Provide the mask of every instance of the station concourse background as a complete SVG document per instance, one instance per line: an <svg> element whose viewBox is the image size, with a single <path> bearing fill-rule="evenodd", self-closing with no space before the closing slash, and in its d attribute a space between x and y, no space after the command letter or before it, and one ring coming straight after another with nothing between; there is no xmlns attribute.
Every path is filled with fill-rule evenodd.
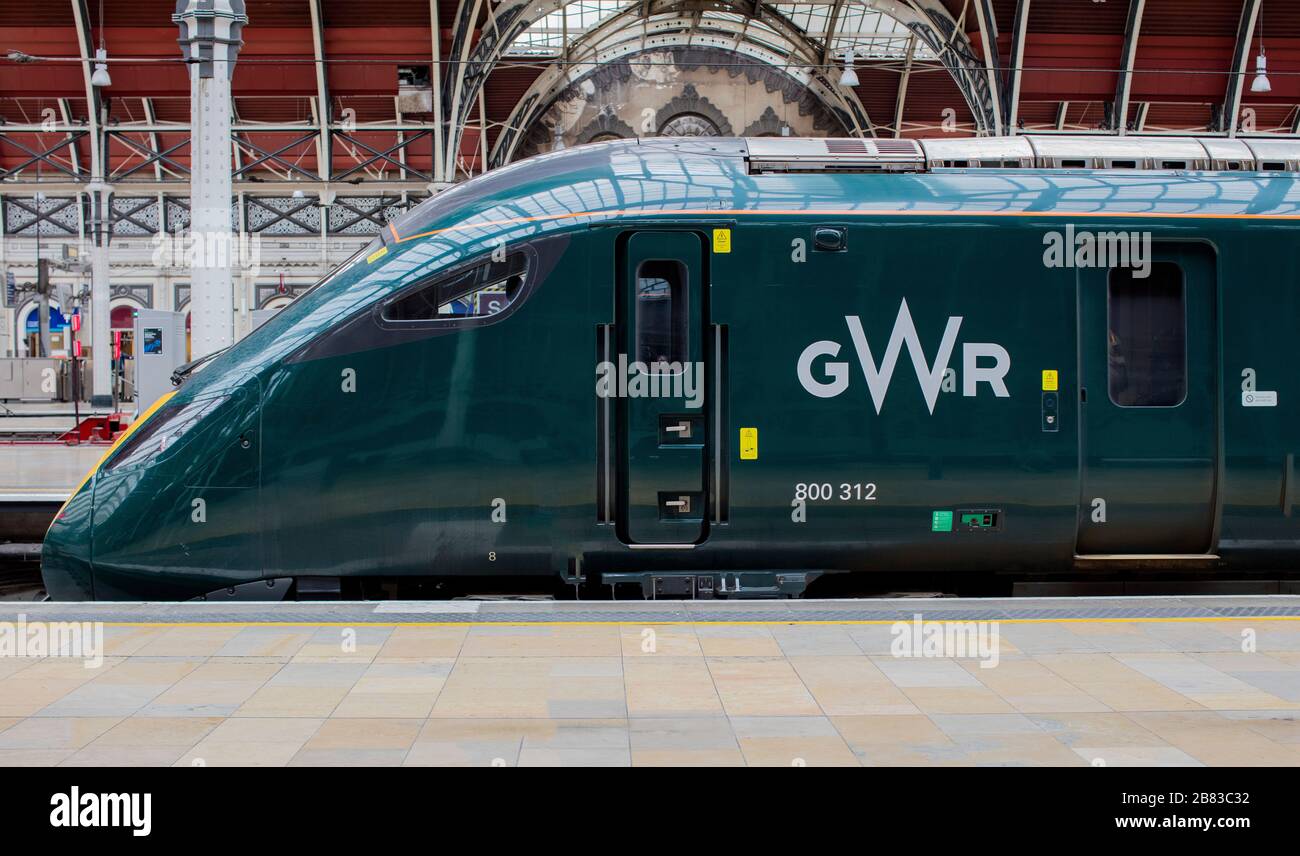
<svg viewBox="0 0 1300 856"><path fill-rule="evenodd" d="M236 269L234 333L238 338L254 327L253 311L282 306L369 240L384 224L434 191L520 157L593 141L639 136L957 136L1064 131L1105 134L1173 133L1295 135L1300 121L1300 4L1270 0L915 0L907 3L837 0L778 3L600 0L503 0L250 0L232 87L236 159L231 224L241 241L259 238L257 264ZM93 145L101 145L112 196L110 266L112 309L151 308L189 313L190 287L186 266L159 238L189 224L190 107L187 74L176 45L175 0L57 0L42 4L0 0L0 268L30 281L39 246L86 244ZM31 302L3 309L0 355L28 353ZM111 86L95 89L80 66L102 44L110 58ZM1267 53L1271 90L1252 92L1255 56ZM88 283L89 273L56 270L54 280L74 288ZM856 85L842 73L851 51Z"/></svg>

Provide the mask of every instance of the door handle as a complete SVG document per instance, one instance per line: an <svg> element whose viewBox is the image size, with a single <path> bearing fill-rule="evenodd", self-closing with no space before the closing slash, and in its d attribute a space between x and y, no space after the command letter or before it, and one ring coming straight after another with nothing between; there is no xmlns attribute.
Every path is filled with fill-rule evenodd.
<svg viewBox="0 0 1300 856"><path fill-rule="evenodd" d="M674 425L665 426L664 431L676 433L683 439L691 437L691 422L687 420Z"/></svg>
<svg viewBox="0 0 1300 856"><path fill-rule="evenodd" d="M664 506L672 508L676 508L683 512L690 512L690 496L683 496L676 500L669 500L664 502Z"/></svg>

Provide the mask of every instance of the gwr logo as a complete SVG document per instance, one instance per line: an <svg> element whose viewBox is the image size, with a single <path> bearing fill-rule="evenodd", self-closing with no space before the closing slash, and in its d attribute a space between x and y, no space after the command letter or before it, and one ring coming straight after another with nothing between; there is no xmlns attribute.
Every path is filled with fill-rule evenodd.
<svg viewBox="0 0 1300 856"><path fill-rule="evenodd" d="M881 411L902 347L906 344L921 389L931 415L947 378L955 391L955 383L948 368L963 318L955 315L949 318L933 364L928 363L905 299L901 304L882 362L877 366L859 316L845 316L851 339L877 414ZM1004 379L1010 368L1010 354L996 343L964 343L962 347L962 395L974 398L981 382L988 384L996 397L1010 397ZM797 372L800 383L810 394L822 398L831 398L842 394L849 386L849 363L840 361L826 361L822 367L823 380L813 376L814 363L821 357L837 358L842 347L838 342L823 340L808 345L798 359ZM992 360L993 365L980 365L981 360Z"/></svg>

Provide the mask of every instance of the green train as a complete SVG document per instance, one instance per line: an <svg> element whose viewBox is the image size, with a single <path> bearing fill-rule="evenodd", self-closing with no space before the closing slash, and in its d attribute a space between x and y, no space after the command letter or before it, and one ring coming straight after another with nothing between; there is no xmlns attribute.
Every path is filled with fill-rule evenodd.
<svg viewBox="0 0 1300 856"><path fill-rule="evenodd" d="M650 139L589 145L532 158L463 183L417 206L272 320L191 374L117 444L62 508L43 543L43 582L54 600L280 599L468 589L506 578L651 597L794 597L824 574L1024 572L1077 574L1156 563L1233 572L1284 566L1300 558L1295 452L1300 448L1300 389L1287 348L1298 340L1300 141L1025 136L1001 139Z"/></svg>

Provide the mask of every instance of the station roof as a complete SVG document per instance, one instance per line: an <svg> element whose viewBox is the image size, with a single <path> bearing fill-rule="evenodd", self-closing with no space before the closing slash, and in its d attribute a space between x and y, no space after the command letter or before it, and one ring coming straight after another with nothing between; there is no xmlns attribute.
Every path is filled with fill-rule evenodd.
<svg viewBox="0 0 1300 856"><path fill-rule="evenodd" d="M236 133L248 174L283 179L322 174L327 160L332 179L362 183L400 171L433 176L435 115L399 111L399 69L428 67L437 50L444 126L464 128L447 138L453 178L478 172L525 95L545 71L612 40L678 34L715 44L754 45L756 55L786 57L787 64L838 82L845 52L853 50L859 82L850 95L868 120L860 132L889 137L1024 131L1250 133L1295 134L1300 128L1300 4L1274 0L697 0L246 0L248 23L233 80ZM136 178L180 178L188 161L189 84L171 17L175 0L108 2L97 0L0 1L0 171L55 171L55 161L83 173L90 158L90 136L78 138L44 160L30 161L42 138L19 130L52 121L61 131L89 125L92 113L85 59L102 42L108 50L113 84L102 91L110 171ZM1255 94L1249 86L1262 42L1268 57L1271 92ZM317 130L323 114L338 128L324 148Z"/></svg>

